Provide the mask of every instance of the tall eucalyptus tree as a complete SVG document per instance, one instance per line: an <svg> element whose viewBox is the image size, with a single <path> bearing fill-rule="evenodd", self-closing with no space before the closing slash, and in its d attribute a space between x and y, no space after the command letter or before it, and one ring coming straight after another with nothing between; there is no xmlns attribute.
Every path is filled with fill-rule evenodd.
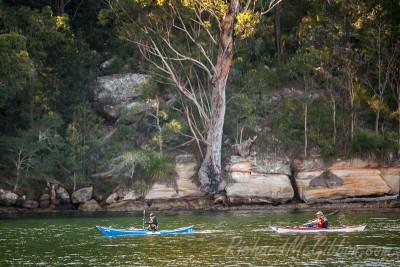
<svg viewBox="0 0 400 267"><path fill-rule="evenodd" d="M178 90L181 95L195 106L201 120L201 126L192 120L186 107L188 122L194 138L200 147L202 143L206 145L206 149L201 167L198 173L202 191L206 193L214 193L224 188L224 183L221 176L221 149L224 119L226 106L226 85L235 50L235 42L252 35L261 16L265 14L282 0L263 1L251 0L217 0L213 1L205 0L181 0L177 1L167 0L152 1L148 0L114 1L108 0L110 8L101 13L100 17L103 21L116 22L120 33L123 38L137 44L145 58L155 66L159 73L164 74L168 79Z"/></svg>

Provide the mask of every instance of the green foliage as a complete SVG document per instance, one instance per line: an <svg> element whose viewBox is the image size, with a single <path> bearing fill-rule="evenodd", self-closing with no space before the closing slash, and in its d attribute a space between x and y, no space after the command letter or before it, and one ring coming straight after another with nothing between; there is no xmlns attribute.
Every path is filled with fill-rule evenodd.
<svg viewBox="0 0 400 267"><path fill-rule="evenodd" d="M117 56L116 56L111 59L110 64L105 67L103 71L105 75L110 75L118 73L122 71L124 67L125 63L123 59L121 57Z"/></svg>
<svg viewBox="0 0 400 267"><path fill-rule="evenodd" d="M50 114L43 117L39 120L32 123L31 127L23 131L19 131L18 136L4 136L2 139L2 151L5 151L1 158L7 166L13 166L8 175L17 188L32 179L46 179L56 172L60 165L60 151L64 146L64 140L59 134L63 122L59 115L55 114Z"/></svg>
<svg viewBox="0 0 400 267"><path fill-rule="evenodd" d="M155 152L150 153L150 154L142 156L141 163L141 169L140 173L143 178L146 182L150 183L161 180L165 182L170 182L172 178L171 177L174 171L174 165L167 155L161 153Z"/></svg>
<svg viewBox="0 0 400 267"><path fill-rule="evenodd" d="M148 191L151 187L151 185L142 180L137 180L139 181L135 181L132 187L135 193L136 194L140 196L144 196Z"/></svg>
<svg viewBox="0 0 400 267"><path fill-rule="evenodd" d="M360 131L355 133L352 140L350 141L348 155L354 157L352 156L357 156L365 158L374 158L382 160L386 160L391 152L393 152L394 146L394 142L383 138L382 136L377 134L373 132L365 131Z"/></svg>
<svg viewBox="0 0 400 267"><path fill-rule="evenodd" d="M303 121L302 114L298 112L301 108L301 104L294 100L289 99L284 102L281 112L273 113L271 120L271 128L274 130L274 134L269 139L271 145L274 146L280 147L292 154L296 155L300 155L304 140Z"/></svg>
<svg viewBox="0 0 400 267"><path fill-rule="evenodd" d="M27 51L26 50L26 46L27 38L17 33L11 33L9 34L0 34L0 108L4 107L9 99L11 99L17 94L24 89L24 87L27 83L33 67L31 60Z"/></svg>
<svg viewBox="0 0 400 267"><path fill-rule="evenodd" d="M319 66L321 62L322 58L322 52L318 50L313 47L307 47L298 51L291 59L288 65L289 72L296 78L299 78L307 81L312 74L313 70Z"/></svg>
<svg viewBox="0 0 400 267"><path fill-rule="evenodd" d="M326 170L322 172L320 176L326 180L328 180L332 177L333 173L329 170Z"/></svg>
<svg viewBox="0 0 400 267"><path fill-rule="evenodd" d="M97 162L102 154L103 153L102 144L102 139L103 131L99 119L87 103L85 104L77 105L74 110L73 121L67 126L66 133L66 137L67 144L64 151L65 155L65 167L68 171L69 177L72 177L72 181L75 187L79 177L87 177L87 175L92 173L96 170Z"/></svg>
<svg viewBox="0 0 400 267"><path fill-rule="evenodd" d="M175 185L174 170L175 165L167 155L144 148L139 151L132 151L126 152L118 156L111 161L112 171L113 176L117 178L118 182L126 186L132 186L136 194L143 195L148 191L155 182L161 182L170 185Z"/></svg>

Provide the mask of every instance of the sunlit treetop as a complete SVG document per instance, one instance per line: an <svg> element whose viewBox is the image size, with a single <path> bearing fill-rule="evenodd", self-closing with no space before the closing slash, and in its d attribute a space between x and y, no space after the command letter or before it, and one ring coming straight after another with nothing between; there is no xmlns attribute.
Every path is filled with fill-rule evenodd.
<svg viewBox="0 0 400 267"><path fill-rule="evenodd" d="M227 10L227 5L226 1L222 0L179 0L181 1L173 0L131 0L137 4L141 7L157 6L161 6L165 4L172 6L177 4L181 4L183 6L197 11L202 10L212 11L214 13L220 16L225 15Z"/></svg>
<svg viewBox="0 0 400 267"><path fill-rule="evenodd" d="M255 13L251 11L245 11L247 12L239 13L236 17L237 22L234 27L235 31L237 37L244 38L246 38L254 34L256 29L256 25L258 24L261 17L261 14L257 12L258 13Z"/></svg>
<svg viewBox="0 0 400 267"><path fill-rule="evenodd" d="M57 16L55 17L56 19L54 28L57 30L69 30L68 17L66 16Z"/></svg>
<svg viewBox="0 0 400 267"><path fill-rule="evenodd" d="M183 6L190 7L188 8L200 10L201 9L211 11L211 10L217 15L222 16L226 14L227 10L227 5L226 1L220 0L181 0Z"/></svg>

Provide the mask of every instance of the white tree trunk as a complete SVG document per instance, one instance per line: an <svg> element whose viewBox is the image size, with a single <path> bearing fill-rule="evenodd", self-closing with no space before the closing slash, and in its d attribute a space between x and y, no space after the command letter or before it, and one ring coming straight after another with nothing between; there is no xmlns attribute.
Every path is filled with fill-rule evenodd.
<svg viewBox="0 0 400 267"><path fill-rule="evenodd" d="M221 190L226 186L221 176L221 149L223 129L226 105L225 90L230 67L232 62L234 45L233 27L235 18L239 10L239 4L238 0L232 0L229 4L227 14L221 19L220 26L220 38L218 46L218 53L215 73L212 78L213 90L211 100L211 109L210 120L207 126L207 147L205 156L199 172L199 181L201 186L201 190L206 194L215 193Z"/></svg>
<svg viewBox="0 0 400 267"><path fill-rule="evenodd" d="M201 185L201 190L206 193L214 193L223 189L226 185L222 182L221 171L221 149L223 129L224 120L226 104L225 101L225 89L226 79L220 84L216 84L212 97L211 110L210 124L208 128L207 139L207 148L205 156L199 172L199 181Z"/></svg>

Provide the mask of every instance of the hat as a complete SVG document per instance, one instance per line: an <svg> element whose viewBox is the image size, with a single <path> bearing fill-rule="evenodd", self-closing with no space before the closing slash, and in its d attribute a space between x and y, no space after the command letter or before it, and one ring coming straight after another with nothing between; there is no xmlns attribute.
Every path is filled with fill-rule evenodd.
<svg viewBox="0 0 400 267"><path fill-rule="evenodd" d="M324 214L320 211L319 211L315 214L318 215L322 215Z"/></svg>
<svg viewBox="0 0 400 267"><path fill-rule="evenodd" d="M155 216L155 214L154 213L150 213L149 216Z"/></svg>

